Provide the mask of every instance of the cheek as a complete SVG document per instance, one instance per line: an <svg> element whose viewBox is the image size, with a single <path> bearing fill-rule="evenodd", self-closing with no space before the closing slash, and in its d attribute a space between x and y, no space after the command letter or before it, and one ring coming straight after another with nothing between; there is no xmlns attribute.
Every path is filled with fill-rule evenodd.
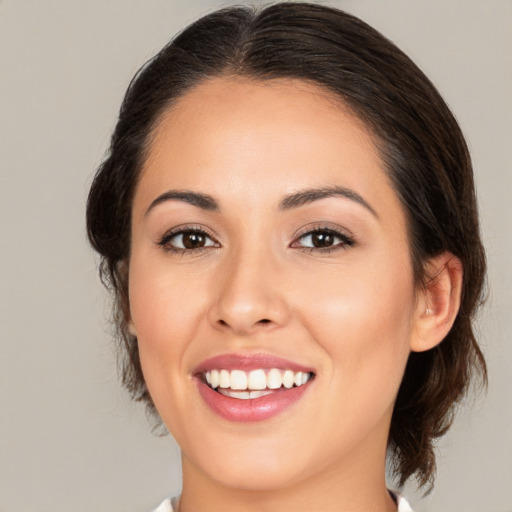
<svg viewBox="0 0 512 512"><path fill-rule="evenodd" d="M186 276L174 276L163 268L158 261L152 261L149 257L139 258L135 254L130 264L129 294L131 319L138 341L141 364L145 380L157 408L165 418L167 409L173 410L175 403L185 392L187 369L185 365L187 352L190 348L190 343L201 323L204 297L196 287L192 286Z"/></svg>
<svg viewBox="0 0 512 512"><path fill-rule="evenodd" d="M368 270L372 267L367 265L359 272L353 268L323 276L317 274L305 283L301 293L303 320L317 342L329 357L332 368L333 379L343 381L343 386L353 386L359 389L378 386L378 382L389 381L389 389L393 392L399 385L409 353L409 343L412 332L415 300L412 272L404 272L404 266L398 265L393 268L375 265L375 271Z"/></svg>
<svg viewBox="0 0 512 512"><path fill-rule="evenodd" d="M179 347L182 340L187 338L186 333L192 333L197 323L198 312L202 309L202 294L185 275L176 275L166 269L164 264L148 258L140 262L135 256L131 261L130 268L129 293L131 318L138 337L142 344L147 344L157 348Z"/></svg>

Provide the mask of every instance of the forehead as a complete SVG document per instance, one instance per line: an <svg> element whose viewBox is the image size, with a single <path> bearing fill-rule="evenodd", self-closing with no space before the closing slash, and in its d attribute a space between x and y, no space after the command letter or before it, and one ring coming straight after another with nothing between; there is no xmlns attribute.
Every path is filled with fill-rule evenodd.
<svg viewBox="0 0 512 512"><path fill-rule="evenodd" d="M165 140L172 131L186 141L189 136L205 141L206 137L216 142L239 135L236 142L251 141L251 135L268 135L262 139L270 151L276 143L282 147L287 141L294 142L311 140L317 146L322 139L327 145L332 137L324 139L325 132L330 132L334 138L346 139L346 134L359 138L359 142L376 154L371 132L342 99L324 87L296 79L253 80L241 77L220 77L207 80L194 87L174 102L160 117L152 133L149 156L157 145Z"/></svg>
<svg viewBox="0 0 512 512"><path fill-rule="evenodd" d="M162 191L167 188L184 189L199 187L204 191L217 196L243 197L248 201L264 196L278 201L282 196L297 189L333 185L348 187L369 198L397 201L378 151L368 128L339 97L319 86L297 80L286 79L258 81L235 77L213 78L196 86L178 100L160 118L154 129L140 181L140 193ZM152 200L149 196L144 198L146 203Z"/></svg>

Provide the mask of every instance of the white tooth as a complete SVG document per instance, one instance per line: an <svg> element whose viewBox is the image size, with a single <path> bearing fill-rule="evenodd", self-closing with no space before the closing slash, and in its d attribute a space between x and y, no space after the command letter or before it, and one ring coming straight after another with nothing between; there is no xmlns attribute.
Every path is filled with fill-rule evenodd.
<svg viewBox="0 0 512 512"><path fill-rule="evenodd" d="M260 369L258 370L254 370L249 373L248 382L248 388L252 390L264 390L267 386L267 378L264 370Z"/></svg>
<svg viewBox="0 0 512 512"><path fill-rule="evenodd" d="M250 393L250 397L253 399L268 395L273 393L273 391L267 390L257 390L255 391L251 390Z"/></svg>
<svg viewBox="0 0 512 512"><path fill-rule="evenodd" d="M275 368L270 370L267 376L267 387L270 389L277 389L281 387L283 382L282 379L281 371Z"/></svg>
<svg viewBox="0 0 512 512"><path fill-rule="evenodd" d="M247 375L244 371L238 370L232 370L230 375L230 379L231 389L236 390L243 390L247 389Z"/></svg>
<svg viewBox="0 0 512 512"><path fill-rule="evenodd" d="M213 370L210 372L210 377L211 381L210 384L213 389L217 388L219 385L219 374L218 370Z"/></svg>
<svg viewBox="0 0 512 512"><path fill-rule="evenodd" d="M283 375L283 384L285 388L289 389L293 387L294 381L294 375L293 371L290 370L286 370Z"/></svg>
<svg viewBox="0 0 512 512"><path fill-rule="evenodd" d="M230 397L239 399L246 400L251 398L250 393L249 391L234 391L231 389L220 389L219 391L222 395Z"/></svg>
<svg viewBox="0 0 512 512"><path fill-rule="evenodd" d="M224 388L229 388L230 386L230 374L231 373L224 369L220 371L219 378L219 387Z"/></svg>
<svg viewBox="0 0 512 512"><path fill-rule="evenodd" d="M302 383L302 372L297 372L294 376L294 383L296 386L300 386Z"/></svg>
<svg viewBox="0 0 512 512"><path fill-rule="evenodd" d="M301 384L305 384L309 379L310 378L310 374L306 372L305 371L302 375L302 377Z"/></svg>
<svg viewBox="0 0 512 512"><path fill-rule="evenodd" d="M235 391L231 389L227 389L219 388L219 393L225 396L245 400L250 399L254 399L262 397L274 393L270 390L242 391Z"/></svg>
<svg viewBox="0 0 512 512"><path fill-rule="evenodd" d="M246 400L251 398L250 393L251 392L245 391L230 391L229 394L230 397Z"/></svg>
<svg viewBox="0 0 512 512"><path fill-rule="evenodd" d="M206 372L205 377L206 382L210 385L211 385L211 374L210 372Z"/></svg>

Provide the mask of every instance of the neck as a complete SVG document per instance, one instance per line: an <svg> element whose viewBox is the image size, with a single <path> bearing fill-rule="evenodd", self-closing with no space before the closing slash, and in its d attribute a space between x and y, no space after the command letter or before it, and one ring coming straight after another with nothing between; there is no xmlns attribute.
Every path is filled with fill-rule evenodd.
<svg viewBox="0 0 512 512"><path fill-rule="evenodd" d="M346 458L341 465L325 468L322 472L299 479L286 487L278 487L270 489L250 489L232 488L212 479L198 468L184 455L182 460L183 466L183 490L180 502L179 512L191 512L200 510L206 512L273 512L309 512L316 509L325 512L396 512L396 505L386 489L385 476L385 453L381 454L379 464L375 463L374 451L370 451L366 454L358 453Z"/></svg>

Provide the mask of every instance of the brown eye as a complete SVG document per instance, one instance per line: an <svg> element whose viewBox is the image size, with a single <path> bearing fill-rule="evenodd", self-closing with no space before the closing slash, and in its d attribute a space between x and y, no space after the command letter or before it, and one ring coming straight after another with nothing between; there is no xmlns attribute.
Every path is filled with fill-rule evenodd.
<svg viewBox="0 0 512 512"><path fill-rule="evenodd" d="M200 230L194 230L188 229L166 235L158 244L168 250L185 251L191 251L216 246L216 244L208 234Z"/></svg>
<svg viewBox="0 0 512 512"><path fill-rule="evenodd" d="M201 233L197 232L188 232L190 233L185 233L181 235L184 248L189 249L194 249L204 247L206 243L206 236Z"/></svg>
<svg viewBox="0 0 512 512"><path fill-rule="evenodd" d="M348 236L330 229L318 229L306 233L299 238L296 245L300 247L312 250L317 249L334 249L348 247L354 245L353 239Z"/></svg>
<svg viewBox="0 0 512 512"><path fill-rule="evenodd" d="M330 233L320 232L316 232L311 235L311 240L314 247L329 247L333 245L335 241L334 235Z"/></svg>

